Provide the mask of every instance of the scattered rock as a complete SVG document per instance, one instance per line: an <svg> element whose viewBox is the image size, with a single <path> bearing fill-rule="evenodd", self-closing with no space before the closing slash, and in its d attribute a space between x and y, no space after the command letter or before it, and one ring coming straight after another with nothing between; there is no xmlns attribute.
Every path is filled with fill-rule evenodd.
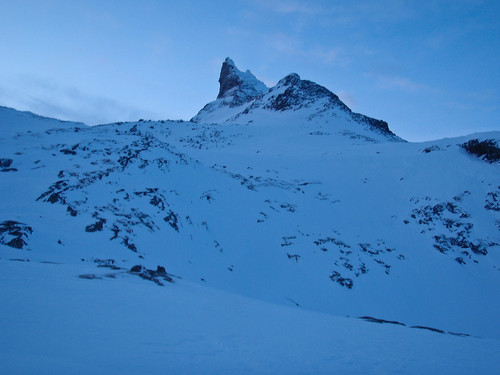
<svg viewBox="0 0 500 375"><path fill-rule="evenodd" d="M300 255L296 254L291 254L287 253L288 260L289 259L294 259L297 263L298 261L301 257Z"/></svg>
<svg viewBox="0 0 500 375"><path fill-rule="evenodd" d="M363 316L359 318L367 321L375 323L384 324L392 324L397 325L406 326L405 324L397 321L393 321L375 318L370 316Z"/></svg>
<svg viewBox="0 0 500 375"><path fill-rule="evenodd" d="M163 220L169 224L172 228L178 232L179 232L179 228L178 221L179 223L178 216L172 211L169 212L169 213Z"/></svg>
<svg viewBox="0 0 500 375"><path fill-rule="evenodd" d="M70 206L67 207L67 212L69 212L71 216L75 217L76 215L77 217L77 211Z"/></svg>
<svg viewBox="0 0 500 375"><path fill-rule="evenodd" d="M488 192L485 199L485 209L500 212L500 186L499 186L497 191L492 192Z"/></svg>
<svg viewBox="0 0 500 375"><path fill-rule="evenodd" d="M122 241L122 245L123 244L130 250L134 252L137 252L137 248L136 245L131 242L128 236L125 236ZM139 257L141 257L140 255Z"/></svg>
<svg viewBox="0 0 500 375"><path fill-rule="evenodd" d="M340 273L336 271L332 271L334 272L328 277L333 281L336 282L342 286L348 288L348 289L352 289L353 285L353 280L349 278L346 278L342 277Z"/></svg>
<svg viewBox="0 0 500 375"><path fill-rule="evenodd" d="M145 268L141 265L136 265L132 267L131 266L130 272L138 273L142 271Z"/></svg>
<svg viewBox="0 0 500 375"><path fill-rule="evenodd" d="M168 274L163 266L158 265L156 270L152 270L148 269L141 265L135 265L130 269L129 273L135 274L143 279L151 281L155 283L160 286L164 285L162 281L166 281L171 283L175 283L174 282L173 278Z"/></svg>
<svg viewBox="0 0 500 375"><path fill-rule="evenodd" d="M15 221L9 220L0 223L0 244L6 245L14 248L21 249L27 245L27 240L34 230L26 224Z"/></svg>
<svg viewBox="0 0 500 375"><path fill-rule="evenodd" d="M500 161L500 149L497 144L496 140L490 139L480 141L477 139L473 139L461 145L462 148L466 150L470 154L475 155L488 162L492 163Z"/></svg>
<svg viewBox="0 0 500 375"><path fill-rule="evenodd" d="M422 329L444 334L446 332L440 329L424 326L411 326L410 328Z"/></svg>
<svg viewBox="0 0 500 375"><path fill-rule="evenodd" d="M102 277L100 276L98 276L94 274L81 274L83 275L79 275L78 277L84 279L102 279Z"/></svg>
<svg viewBox="0 0 500 375"><path fill-rule="evenodd" d="M0 168L6 168L10 167L13 161L12 159L6 158L0 158Z"/></svg>
<svg viewBox="0 0 500 375"><path fill-rule="evenodd" d="M86 225L85 231L87 232L91 232L102 231L103 229L104 224L106 223L106 219L98 219L100 220L95 223L91 224L87 226Z"/></svg>

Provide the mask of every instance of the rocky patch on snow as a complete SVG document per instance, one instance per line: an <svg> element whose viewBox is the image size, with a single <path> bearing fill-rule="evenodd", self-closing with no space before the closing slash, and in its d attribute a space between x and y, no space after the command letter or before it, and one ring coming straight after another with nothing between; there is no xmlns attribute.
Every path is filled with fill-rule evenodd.
<svg viewBox="0 0 500 375"><path fill-rule="evenodd" d="M500 162L500 149L496 141L492 139L481 140L477 139L473 139L461 145L461 147L467 151L468 153L476 156L487 162L491 163Z"/></svg>
<svg viewBox="0 0 500 375"><path fill-rule="evenodd" d="M13 172L17 171L17 168L10 168L13 162L13 159L7 158L0 158L0 172Z"/></svg>
<svg viewBox="0 0 500 375"><path fill-rule="evenodd" d="M493 247L499 246L499 244L487 238L480 238L474 234L474 221L471 214L462 206L464 199L468 199L471 195L469 191L465 191L448 201L438 201L429 197L419 198L412 198L411 201L417 207L412 210L411 218L417 225L421 227L421 234L430 233L434 241L434 248L444 254L450 253L456 256L455 260L461 264L466 264L466 258L477 263L479 258L477 256L482 256L488 254L488 250ZM487 195L487 206L496 207L494 204L497 195ZM405 223L410 222L406 219Z"/></svg>
<svg viewBox="0 0 500 375"><path fill-rule="evenodd" d="M133 266L129 269L123 267L119 267L114 259L101 259L97 258L89 260L98 266L98 268L106 268L117 272L113 272L102 274L82 274L77 277L90 280L109 278L115 279L119 276L131 275L140 277L142 279L154 282L157 286L165 286L164 282L174 283L174 278L181 278L178 276L172 275L166 271L165 267L158 265L156 269L157 270L149 269L139 264ZM81 260L85 262L85 259Z"/></svg>
<svg viewBox="0 0 500 375"><path fill-rule="evenodd" d="M29 237L33 232L33 228L26 224L11 220L0 222L0 244L8 246L19 249L22 249L28 244L27 241Z"/></svg>

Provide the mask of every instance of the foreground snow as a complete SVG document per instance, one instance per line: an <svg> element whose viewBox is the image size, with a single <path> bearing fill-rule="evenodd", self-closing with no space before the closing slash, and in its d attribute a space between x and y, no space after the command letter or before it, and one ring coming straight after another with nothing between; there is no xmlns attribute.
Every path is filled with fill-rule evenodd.
<svg viewBox="0 0 500 375"><path fill-rule="evenodd" d="M500 341L470 337L461 337L394 325L369 323L355 318L340 317L266 303L179 280L162 288L127 273L115 273L115 279L107 277L93 280L81 279L77 275L96 272L95 267L84 264L48 264L0 259L0 297L2 304L0 311L0 360L4 374L127 374L150 373L195 374L420 374L428 373L451 374L495 374L500 366ZM110 269L103 269L96 276L110 274Z"/></svg>

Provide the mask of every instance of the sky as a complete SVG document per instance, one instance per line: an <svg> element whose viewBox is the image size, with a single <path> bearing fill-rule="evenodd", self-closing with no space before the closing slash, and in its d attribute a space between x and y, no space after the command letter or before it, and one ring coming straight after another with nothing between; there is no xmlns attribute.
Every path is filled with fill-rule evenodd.
<svg viewBox="0 0 500 375"><path fill-rule="evenodd" d="M29 111L46 116L95 124L143 119L189 119L217 96L220 67L226 57L231 57L241 71L249 69L268 86L272 86L289 73L294 72L333 91L354 111L388 122L392 131L410 141L422 141L500 129L500 2L496 0L381 0L375 1L313 0L309 1L261 0L195 1L143 0L139 1L47 0L42 1L2 0L0 4L0 105Z"/></svg>

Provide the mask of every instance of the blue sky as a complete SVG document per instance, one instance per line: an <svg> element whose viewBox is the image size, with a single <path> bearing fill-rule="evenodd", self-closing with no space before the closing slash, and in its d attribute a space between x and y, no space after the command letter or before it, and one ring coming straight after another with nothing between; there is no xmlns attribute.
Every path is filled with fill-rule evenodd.
<svg viewBox="0 0 500 375"><path fill-rule="evenodd" d="M209 1L71 1L47 0L43 1L3 0L0 5L0 104L53 117L82 121L90 124L139 119L189 119L218 93L218 76L223 59L229 55L241 70L249 69L270 87L290 72L323 85L340 96L353 111L388 121L392 130L405 139L416 141L463 135L479 131L500 130L500 27L497 21L500 16L500 1L448 0L315 1L255 0Z"/></svg>

